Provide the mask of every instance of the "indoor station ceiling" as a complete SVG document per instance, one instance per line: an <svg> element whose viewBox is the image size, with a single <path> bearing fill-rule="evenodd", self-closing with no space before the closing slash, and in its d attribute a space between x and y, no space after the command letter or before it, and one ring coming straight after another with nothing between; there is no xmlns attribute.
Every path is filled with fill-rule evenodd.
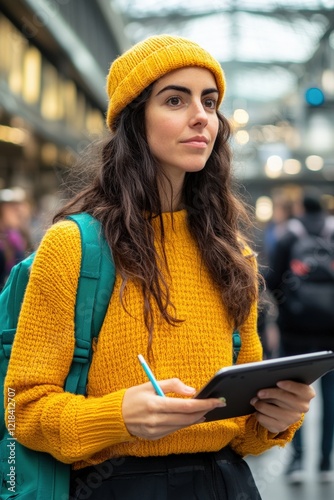
<svg viewBox="0 0 334 500"><path fill-rule="evenodd" d="M202 0L138 0L109 0L113 8L119 11L123 19L126 36L131 44L153 34L168 33L187 37L196 41L210 51L221 63L227 79L227 92L224 107L229 111L237 107L244 107L250 109L255 121L262 122L270 119L270 114L277 112L276 102L281 103L301 93L302 86L317 85L321 76L317 68L318 63L322 64L326 53L321 48L325 40L334 50L334 34L330 34L334 28L334 0L214 0L206 2ZM334 80L328 84L332 84L334 94ZM330 61L332 67L334 70L334 61Z"/></svg>

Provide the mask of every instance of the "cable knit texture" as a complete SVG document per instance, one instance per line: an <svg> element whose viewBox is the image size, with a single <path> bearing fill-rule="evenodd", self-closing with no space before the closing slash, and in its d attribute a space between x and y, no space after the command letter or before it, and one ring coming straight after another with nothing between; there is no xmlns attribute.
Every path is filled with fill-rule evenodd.
<svg viewBox="0 0 334 500"><path fill-rule="evenodd" d="M122 417L122 399L127 388L148 381L137 359L139 353L146 353L148 336L143 321L141 291L135 284L129 284L125 293L126 311L120 303L119 296L121 281L118 275L106 316L95 349L89 376L87 397L65 393L63 387L72 360L74 345L74 310L81 255L79 230L73 222L63 221L50 228L44 237L34 262L20 317L5 385L16 389L16 430L18 440L28 447L48 452L63 462L74 463L75 468L101 462L111 457L124 455L149 456L219 450L229 444L241 455L258 454L275 445L282 445L291 440L297 424L275 438L258 424L254 416L249 416L195 425L155 441L135 438L129 434ZM150 365L158 380L176 377L199 389L220 367L232 365L232 332L220 294L202 263L197 247L187 227L185 210L173 214L164 214L165 243L169 272L167 281L171 283L171 296L178 318L184 321L178 326L174 327L161 320L156 309L153 346L154 362ZM261 360L262 350L256 330L257 316L255 303L248 318L241 330L242 346L237 363ZM160 234L160 224L157 218L153 223L157 235Z"/></svg>

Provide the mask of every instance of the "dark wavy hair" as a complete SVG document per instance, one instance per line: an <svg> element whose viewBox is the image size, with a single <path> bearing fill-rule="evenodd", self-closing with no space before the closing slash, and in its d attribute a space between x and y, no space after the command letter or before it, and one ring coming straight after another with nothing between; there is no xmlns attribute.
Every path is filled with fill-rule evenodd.
<svg viewBox="0 0 334 500"><path fill-rule="evenodd" d="M176 311L170 299L170 294L154 244L154 231L151 223L153 217L160 217L161 239L163 243L164 234L158 185L162 170L150 152L145 132L145 105L152 91L152 84L136 99L122 111L117 120L115 132L105 140L100 149L100 153L94 165L96 172L94 178L71 199L54 217L55 223L67 215L83 211L88 212L101 221L106 238L111 248L116 268L122 279L121 298L124 307L123 296L126 285L131 280L140 285L144 301L144 318L148 333L148 350L151 350L154 326L152 300L156 303L162 316L169 324L177 325L179 321L169 311ZM257 299L259 278L254 260L243 255L243 248L247 240L241 232L251 225L245 204L233 193L231 172L230 127L227 119L218 112L219 129L213 150L204 168L199 172L186 173L182 195L182 208L186 208L188 228L197 242L203 261L220 290L230 318L231 328L237 329L246 320L253 302Z"/></svg>

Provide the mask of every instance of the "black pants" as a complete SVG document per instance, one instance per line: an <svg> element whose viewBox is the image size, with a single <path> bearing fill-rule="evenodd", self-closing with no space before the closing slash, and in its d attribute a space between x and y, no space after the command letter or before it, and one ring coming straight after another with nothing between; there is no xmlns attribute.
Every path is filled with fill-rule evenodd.
<svg viewBox="0 0 334 500"><path fill-rule="evenodd" d="M150 457L146 458L126 457L111 459L100 464L72 472L70 500L200 500L261 500L261 498L248 465L244 460L229 448L225 448L217 453L206 453L171 455L164 457Z"/></svg>

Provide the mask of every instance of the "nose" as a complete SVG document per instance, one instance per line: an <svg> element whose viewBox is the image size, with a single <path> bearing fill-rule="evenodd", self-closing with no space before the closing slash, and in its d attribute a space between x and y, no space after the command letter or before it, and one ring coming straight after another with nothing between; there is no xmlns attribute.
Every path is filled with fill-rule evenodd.
<svg viewBox="0 0 334 500"><path fill-rule="evenodd" d="M190 108L190 124L192 127L196 126L200 126L205 127L208 123L208 118L207 113L201 101L197 102L198 101L194 102Z"/></svg>

